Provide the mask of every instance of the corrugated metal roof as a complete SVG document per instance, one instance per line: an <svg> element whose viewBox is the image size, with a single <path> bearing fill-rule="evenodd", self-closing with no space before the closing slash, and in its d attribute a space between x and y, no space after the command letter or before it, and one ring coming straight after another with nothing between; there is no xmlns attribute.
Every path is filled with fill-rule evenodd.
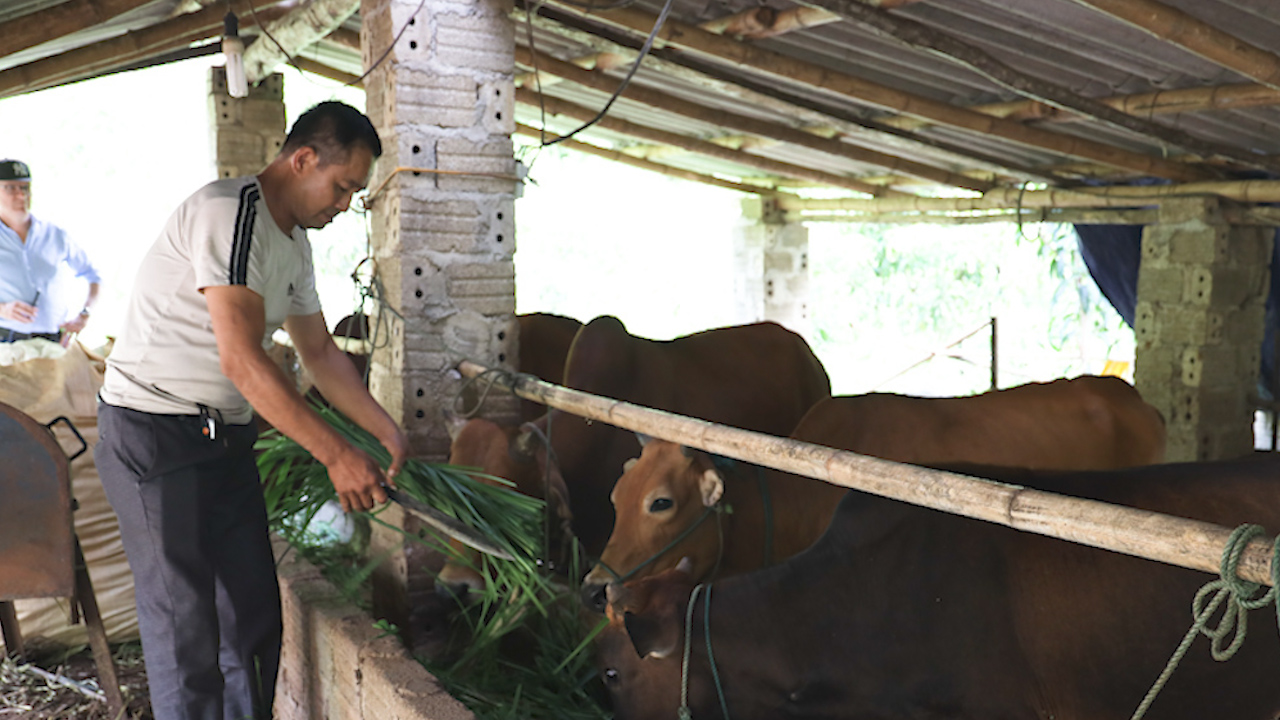
<svg viewBox="0 0 1280 720"><path fill-rule="evenodd" d="M1118 96L1249 83L1253 80L1088 6L1083 0L922 0L887 11L890 17L913 21L982 52L1020 72L1086 98L1103 99ZM789 128L829 125L844 142L952 172L987 173L998 166L1005 184L1061 172L1062 181L1099 164L1054 150L954 126L927 124L894 131L895 114L863 98L849 97L691 49L672 49L661 42L632 82L716 111L753 118ZM1020 95L965 64L907 43L854 21L845 20L743 43L960 109L1018 100ZM1280 103L1257 106L1149 115L1142 119L1230 149L1239 156L1264 158L1280 154ZM567 5L547 5L568 20L537 19L531 32L537 52L564 60L618 48L614 40L637 48L644 34L601 23L608 13L579 18ZM1270 0L1163 0L1168 7L1179 9L1241 40L1273 53L1280 31L1280 4ZM37 58L48 57L165 21L181 0L158 0L94 27L0 58L0 76ZM1025 121L1026 125L1157 158L1188 156L1178 145L1096 120L1076 117L1065 120ZM849 177L902 175L878 165L785 143L753 143L744 152ZM613 106L612 117L703 140L743 134L739 130L626 100ZM781 12L797 7L783 0L671 0L671 20L694 25L766 5ZM759 177L762 172L738 163L682 152L660 153L661 163L722 176ZM349 75L361 72L360 54L337 44L317 43L302 55ZM594 109L604 106L606 94L562 81L542 88L549 96ZM59 4L61 0L11 0L0 4L0 24ZM584 132L582 140L619 149L649 142L598 127ZM657 16L662 0L639 0L627 7ZM1097 167L1097 177L1135 177L1140 172ZM535 125L541 120L537 108L520 107L518 120ZM566 132L579 123L565 118L548 118L551 128ZM518 10L517 44L527 45L527 29ZM625 67L607 71L612 78L623 77ZM358 31L358 15L343 26Z"/></svg>

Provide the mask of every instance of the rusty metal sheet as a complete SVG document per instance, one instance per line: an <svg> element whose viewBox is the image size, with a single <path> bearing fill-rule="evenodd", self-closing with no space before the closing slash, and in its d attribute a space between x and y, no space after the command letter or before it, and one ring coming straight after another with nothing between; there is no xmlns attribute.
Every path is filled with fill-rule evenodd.
<svg viewBox="0 0 1280 720"><path fill-rule="evenodd" d="M0 600L46 597L70 597L74 589L74 550L68 462L63 451L47 428L11 406L0 403Z"/></svg>

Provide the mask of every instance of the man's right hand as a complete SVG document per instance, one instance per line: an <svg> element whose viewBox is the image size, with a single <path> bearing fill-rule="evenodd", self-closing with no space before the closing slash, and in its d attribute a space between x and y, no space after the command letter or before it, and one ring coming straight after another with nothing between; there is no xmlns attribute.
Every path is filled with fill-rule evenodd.
<svg viewBox="0 0 1280 720"><path fill-rule="evenodd" d="M14 301L0 304L0 317L19 322L26 323L34 322L37 310L33 305L20 301Z"/></svg>
<svg viewBox="0 0 1280 720"><path fill-rule="evenodd" d="M361 450L350 446L343 452L327 467L330 479L336 491L344 512L359 511L367 511L389 500L382 486L386 476L376 462Z"/></svg>

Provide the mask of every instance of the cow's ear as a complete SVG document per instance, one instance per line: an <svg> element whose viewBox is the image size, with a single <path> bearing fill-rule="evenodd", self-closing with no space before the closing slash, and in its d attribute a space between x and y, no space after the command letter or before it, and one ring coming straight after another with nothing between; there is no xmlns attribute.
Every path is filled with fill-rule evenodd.
<svg viewBox="0 0 1280 720"><path fill-rule="evenodd" d="M468 419L457 414L448 408L441 410L447 431L452 442L456 440L462 429L468 421Z"/></svg>
<svg viewBox="0 0 1280 720"><path fill-rule="evenodd" d="M679 641L677 628L670 627L670 623L663 624L658 619L627 612L624 616L624 624L639 657L643 659L648 657L665 658L673 655Z"/></svg>
<svg viewBox="0 0 1280 720"><path fill-rule="evenodd" d="M721 500L724 490L724 485L723 480L718 471L713 468L705 470L700 479L699 485L704 506L709 507L713 507Z"/></svg>

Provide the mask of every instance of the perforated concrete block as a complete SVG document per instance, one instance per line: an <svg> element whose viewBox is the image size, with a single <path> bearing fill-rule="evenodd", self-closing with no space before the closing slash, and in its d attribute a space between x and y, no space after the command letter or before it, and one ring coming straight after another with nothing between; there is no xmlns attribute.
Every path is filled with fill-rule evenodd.
<svg viewBox="0 0 1280 720"><path fill-rule="evenodd" d="M503 14L491 14L480 12L466 14L442 13L436 16L437 27L435 39L436 56L442 66L454 68L465 68L475 71L512 74L514 69L514 31L512 21Z"/></svg>
<svg viewBox="0 0 1280 720"><path fill-rule="evenodd" d="M1139 269L1138 290L1138 296L1143 302L1152 303L1177 303L1183 300L1187 284L1182 267L1166 267L1162 268L1143 264Z"/></svg>

